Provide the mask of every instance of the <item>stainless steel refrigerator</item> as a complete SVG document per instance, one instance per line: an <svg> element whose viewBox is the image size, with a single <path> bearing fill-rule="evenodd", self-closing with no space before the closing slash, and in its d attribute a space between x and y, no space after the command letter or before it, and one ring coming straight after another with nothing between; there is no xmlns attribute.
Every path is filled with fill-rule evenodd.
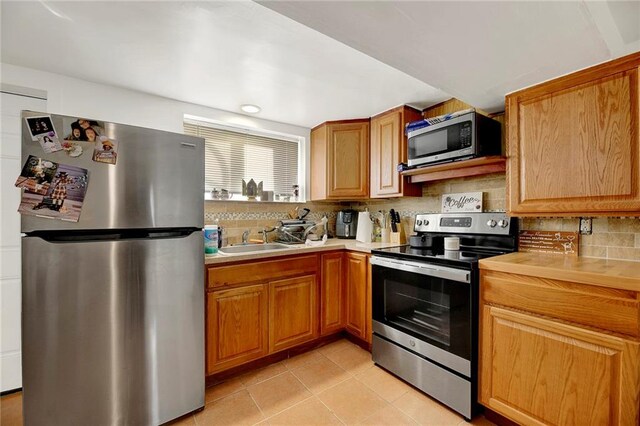
<svg viewBox="0 0 640 426"><path fill-rule="evenodd" d="M115 165L92 161L91 142L77 143L85 146L82 155L73 158L64 150L47 154L38 141L34 141L25 117L37 117L45 114L24 111L23 115L22 162L32 155L52 162L80 167L88 170L86 193L77 223L43 217L52 210L46 205L22 216L22 331L23 405L25 425L155 425L164 423L204 406L204 266L203 246L204 142L201 138L105 122L94 122L105 138L117 142L117 159ZM52 115L51 120L59 139L63 139L80 117Z"/></svg>

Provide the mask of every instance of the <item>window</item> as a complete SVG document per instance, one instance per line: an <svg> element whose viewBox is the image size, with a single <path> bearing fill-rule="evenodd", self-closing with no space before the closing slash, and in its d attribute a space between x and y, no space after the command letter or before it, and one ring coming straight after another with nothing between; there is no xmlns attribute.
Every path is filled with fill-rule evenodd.
<svg viewBox="0 0 640 426"><path fill-rule="evenodd" d="M234 200L242 199L242 179L247 183L251 178L258 184L263 181L263 191L272 191L277 194L293 195L293 185L299 185L300 138L282 135L260 134L253 131L187 119L184 123L184 129L187 134L205 138L205 189L207 193L214 189L230 191Z"/></svg>

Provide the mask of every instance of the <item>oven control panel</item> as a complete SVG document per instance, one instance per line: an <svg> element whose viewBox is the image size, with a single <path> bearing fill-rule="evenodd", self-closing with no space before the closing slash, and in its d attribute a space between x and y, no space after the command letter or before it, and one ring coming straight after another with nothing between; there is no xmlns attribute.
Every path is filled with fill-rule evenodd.
<svg viewBox="0 0 640 426"><path fill-rule="evenodd" d="M511 219L504 213L454 213L432 214L419 214L415 216L414 229L415 232L432 232L455 233L478 234L509 235L512 228Z"/></svg>

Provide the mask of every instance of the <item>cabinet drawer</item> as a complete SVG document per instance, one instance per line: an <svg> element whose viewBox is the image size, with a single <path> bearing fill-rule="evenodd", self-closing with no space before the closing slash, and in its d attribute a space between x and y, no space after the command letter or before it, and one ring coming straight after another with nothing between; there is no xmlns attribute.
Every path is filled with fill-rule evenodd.
<svg viewBox="0 0 640 426"><path fill-rule="evenodd" d="M637 292L595 286L514 274L481 270L481 298L486 303L506 306L563 320L624 334L635 337L640 337L640 300Z"/></svg>
<svg viewBox="0 0 640 426"><path fill-rule="evenodd" d="M309 256L290 257L282 259L248 263L236 265L209 267L207 273L207 288L215 288L242 284L259 283L268 281L285 277L315 273L317 269L317 255L307 255Z"/></svg>

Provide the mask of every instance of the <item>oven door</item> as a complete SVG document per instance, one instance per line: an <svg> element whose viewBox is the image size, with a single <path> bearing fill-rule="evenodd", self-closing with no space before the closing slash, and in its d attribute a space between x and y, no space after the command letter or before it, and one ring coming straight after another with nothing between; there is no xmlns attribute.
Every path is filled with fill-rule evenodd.
<svg viewBox="0 0 640 426"><path fill-rule="evenodd" d="M409 261L372 256L371 260L372 268L372 303L373 331L384 338L469 377L471 373L472 341L472 307L471 270L459 269L421 262Z"/></svg>

